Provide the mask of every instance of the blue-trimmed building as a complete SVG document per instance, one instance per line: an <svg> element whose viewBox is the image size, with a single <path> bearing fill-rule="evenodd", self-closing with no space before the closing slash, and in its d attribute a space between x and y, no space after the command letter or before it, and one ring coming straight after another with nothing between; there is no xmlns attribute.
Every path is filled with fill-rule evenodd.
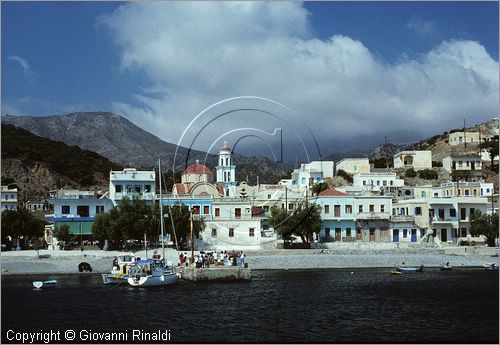
<svg viewBox="0 0 500 345"><path fill-rule="evenodd" d="M63 189L58 191L55 197L50 197L47 201L54 206L54 213L50 215L46 215L45 220L54 224L54 228L57 229L64 224L68 224L71 234L85 236L87 239L92 233L92 224L97 214L108 212L113 206L111 199L104 197L99 198L95 196L95 192L91 191L67 190Z"/></svg>
<svg viewBox="0 0 500 345"><path fill-rule="evenodd" d="M355 202L355 198L348 194L332 189L328 189L328 190L321 192L313 201L321 207L322 227L319 236L319 240L322 242L331 242L336 241L351 242L356 240L356 225Z"/></svg>

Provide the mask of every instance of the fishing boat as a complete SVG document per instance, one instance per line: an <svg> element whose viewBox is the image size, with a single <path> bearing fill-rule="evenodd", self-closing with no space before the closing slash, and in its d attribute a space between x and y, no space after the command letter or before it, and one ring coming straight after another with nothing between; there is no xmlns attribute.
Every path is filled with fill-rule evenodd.
<svg viewBox="0 0 500 345"><path fill-rule="evenodd" d="M128 272L129 268L137 259L136 255L130 254L119 255L114 261L113 264L113 268L109 273L105 273L101 274L104 284L117 284L126 281L128 278Z"/></svg>
<svg viewBox="0 0 500 345"><path fill-rule="evenodd" d="M161 163L159 159L159 180L160 194L159 192L161 238L162 248L162 255L156 254L156 251L152 259L136 261L129 269L129 275L127 281L130 286L135 287L145 287L171 285L177 283L179 279L179 275L174 272L173 268L166 265L164 260L165 256L164 239L164 226L162 200L162 196L161 192L162 188L161 167Z"/></svg>
<svg viewBox="0 0 500 345"><path fill-rule="evenodd" d="M402 273L408 273L423 272L424 265L423 267L423 265L411 267L412 266L402 266L398 265L397 267L396 265L396 270Z"/></svg>
<svg viewBox="0 0 500 345"><path fill-rule="evenodd" d="M160 259L150 259L146 260L140 260L135 262L129 269L129 276L127 280L129 285L133 287L140 287L161 286L174 284L178 282L179 278L177 274L170 268L164 265L164 261Z"/></svg>
<svg viewBox="0 0 500 345"><path fill-rule="evenodd" d="M483 269L488 270L498 270L498 264L494 263L486 263L484 264L483 265Z"/></svg>

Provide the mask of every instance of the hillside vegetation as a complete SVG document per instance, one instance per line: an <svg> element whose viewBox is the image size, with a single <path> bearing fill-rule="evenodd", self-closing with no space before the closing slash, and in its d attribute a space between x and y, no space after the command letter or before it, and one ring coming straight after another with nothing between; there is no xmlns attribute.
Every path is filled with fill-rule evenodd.
<svg viewBox="0 0 500 345"><path fill-rule="evenodd" d="M37 197L41 193L47 192L47 189L54 189L68 184L75 188L98 186L106 186L110 170L122 169L121 165L114 163L94 152L82 149L77 146L72 146L35 135L23 129L10 125L2 125L1 147L2 163L2 178L10 180L23 191L32 190L30 197ZM20 199L28 196L23 193Z"/></svg>

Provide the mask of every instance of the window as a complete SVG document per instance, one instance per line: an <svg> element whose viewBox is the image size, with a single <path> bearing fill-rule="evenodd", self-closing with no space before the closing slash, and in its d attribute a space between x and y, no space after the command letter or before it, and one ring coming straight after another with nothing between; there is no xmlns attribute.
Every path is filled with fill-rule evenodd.
<svg viewBox="0 0 500 345"><path fill-rule="evenodd" d="M126 192L128 193L132 193L132 185L126 185Z"/></svg>
<svg viewBox="0 0 500 345"><path fill-rule="evenodd" d="M467 190L464 190L464 194L465 196L469 196L470 194L470 193L469 189L465 189Z"/></svg>
<svg viewBox="0 0 500 345"><path fill-rule="evenodd" d="M85 206L81 205L79 206L77 206L77 214L81 217L89 217L89 206Z"/></svg>
<svg viewBox="0 0 500 345"><path fill-rule="evenodd" d="M229 228L229 237L234 237L234 228Z"/></svg>
<svg viewBox="0 0 500 345"><path fill-rule="evenodd" d="M362 213L363 211L363 205L359 205L359 213Z"/></svg>
<svg viewBox="0 0 500 345"><path fill-rule="evenodd" d="M122 185L115 185L115 192L117 193L121 193L122 191Z"/></svg>
<svg viewBox="0 0 500 345"><path fill-rule="evenodd" d="M464 162L460 161L458 163L459 167L462 167L463 163Z"/></svg>
<svg viewBox="0 0 500 345"><path fill-rule="evenodd" d="M424 198L426 198L426 192L424 191L421 192L421 197Z"/></svg>
<svg viewBox="0 0 500 345"><path fill-rule="evenodd" d="M294 204L290 203L288 205L288 209L291 210L295 209L294 208Z"/></svg>
<svg viewBox="0 0 500 345"><path fill-rule="evenodd" d="M444 209L440 208L439 210L438 208L438 214L439 220L444 220L444 216L445 212Z"/></svg>
<svg viewBox="0 0 500 345"><path fill-rule="evenodd" d="M271 199L271 194L268 194L267 197L269 199Z"/></svg>
<svg viewBox="0 0 500 345"><path fill-rule="evenodd" d="M325 228L325 237L330 237L330 228Z"/></svg>
<svg viewBox="0 0 500 345"><path fill-rule="evenodd" d="M377 186L380 186L380 180L377 180Z"/></svg>
<svg viewBox="0 0 500 345"><path fill-rule="evenodd" d="M209 210L209 206L205 205L203 209L203 214L208 215L210 213Z"/></svg>
<svg viewBox="0 0 500 345"><path fill-rule="evenodd" d="M385 205L380 205L380 211L381 213L385 212Z"/></svg>
<svg viewBox="0 0 500 345"><path fill-rule="evenodd" d="M366 183L366 180L363 180L363 184L365 187Z"/></svg>
<svg viewBox="0 0 500 345"><path fill-rule="evenodd" d="M473 215L475 212L475 208L470 208L470 210L469 217Z"/></svg>
<svg viewBox="0 0 500 345"><path fill-rule="evenodd" d="M231 179L231 174L229 171L227 175L228 181L232 180Z"/></svg>
<svg viewBox="0 0 500 345"><path fill-rule="evenodd" d="M151 185L145 185L144 188L144 192L148 193L151 192Z"/></svg>
<svg viewBox="0 0 500 345"><path fill-rule="evenodd" d="M329 213L329 205L324 205L324 213L327 214Z"/></svg>
<svg viewBox="0 0 500 345"><path fill-rule="evenodd" d="M351 228L346 228L346 237L351 237Z"/></svg>
<svg viewBox="0 0 500 345"><path fill-rule="evenodd" d="M390 186L393 186L393 181L391 179L390 184Z"/></svg>
<svg viewBox="0 0 500 345"><path fill-rule="evenodd" d="M217 230L216 228L212 228L211 231L211 237L217 237Z"/></svg>
<svg viewBox="0 0 500 345"><path fill-rule="evenodd" d="M387 181L385 180L383 180L383 186L387 186Z"/></svg>
<svg viewBox="0 0 500 345"><path fill-rule="evenodd" d="M135 185L135 191L136 193L140 193L141 191L141 186L139 185Z"/></svg>
<svg viewBox="0 0 500 345"><path fill-rule="evenodd" d="M104 213L104 206L102 205L96 205L96 212L94 213L99 214Z"/></svg>
<svg viewBox="0 0 500 345"><path fill-rule="evenodd" d="M450 216L451 217L456 217L456 209L452 208L449 210Z"/></svg>
<svg viewBox="0 0 500 345"><path fill-rule="evenodd" d="M197 206L192 206L192 210L193 214L198 215L200 214L200 206L196 205Z"/></svg>
<svg viewBox="0 0 500 345"><path fill-rule="evenodd" d="M461 220L465 220L466 218L466 210L465 208L461 208Z"/></svg>
<svg viewBox="0 0 500 345"><path fill-rule="evenodd" d="M249 237L254 237L255 229L253 228L249 228Z"/></svg>
<svg viewBox="0 0 500 345"><path fill-rule="evenodd" d="M215 217L220 217L220 208L215 208Z"/></svg>
<svg viewBox="0 0 500 345"><path fill-rule="evenodd" d="M345 213L348 214L352 214L352 205L345 205Z"/></svg>
<svg viewBox="0 0 500 345"><path fill-rule="evenodd" d="M63 214L70 214L70 206L68 205L63 205L61 208L62 215Z"/></svg>
<svg viewBox="0 0 500 345"><path fill-rule="evenodd" d="M226 164L226 166L229 165L229 160L227 157L225 160Z"/></svg>
<svg viewBox="0 0 500 345"><path fill-rule="evenodd" d="M334 205L334 217L340 217L340 205Z"/></svg>
<svg viewBox="0 0 500 345"><path fill-rule="evenodd" d="M370 205L369 206L369 212L371 212L371 213L375 212L374 209L374 205L372 204Z"/></svg>
<svg viewBox="0 0 500 345"><path fill-rule="evenodd" d="M407 229L403 229L403 238L407 238Z"/></svg>
<svg viewBox="0 0 500 345"><path fill-rule="evenodd" d="M241 217L241 208L235 208L235 217L236 219L240 219Z"/></svg>
<svg viewBox="0 0 500 345"><path fill-rule="evenodd" d="M420 207L415 207L414 214L417 215L422 215L422 208Z"/></svg>

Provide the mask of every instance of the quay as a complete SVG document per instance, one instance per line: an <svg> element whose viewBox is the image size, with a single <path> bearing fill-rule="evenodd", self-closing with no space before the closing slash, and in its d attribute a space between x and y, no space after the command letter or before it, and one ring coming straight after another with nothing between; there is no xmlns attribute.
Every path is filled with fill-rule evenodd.
<svg viewBox="0 0 500 345"><path fill-rule="evenodd" d="M176 267L176 272L181 274L181 278L185 280L194 281L228 280L251 280L251 268L243 268L232 266L215 266L217 267L204 268L182 267Z"/></svg>

